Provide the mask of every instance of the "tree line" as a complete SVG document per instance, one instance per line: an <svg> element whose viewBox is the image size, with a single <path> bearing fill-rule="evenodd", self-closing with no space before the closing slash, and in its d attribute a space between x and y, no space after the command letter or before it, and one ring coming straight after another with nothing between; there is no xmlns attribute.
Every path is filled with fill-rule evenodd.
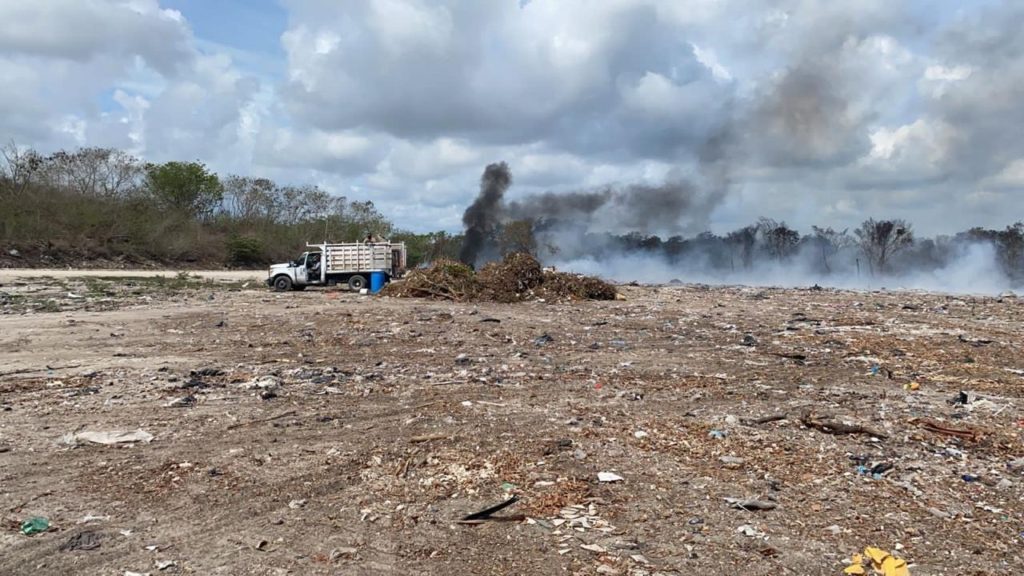
<svg viewBox="0 0 1024 576"><path fill-rule="evenodd" d="M200 161L145 162L123 151L109 148L83 148L46 155L10 144L0 149L0 241L31 266L108 260L138 263L252 266L290 259L309 242L358 240L368 234L408 241L417 259L457 254L457 238L445 233L415 234L400 231L369 201L360 201L332 195L314 185L282 185L266 178L235 175L219 176Z"/></svg>
<svg viewBox="0 0 1024 576"><path fill-rule="evenodd" d="M464 238L444 231L416 234L400 230L371 203L332 195L314 185L283 185L266 178L235 175L219 176L200 161L147 162L114 148L88 148L44 154L10 144L0 148L0 244L27 266L72 265L93 262L254 266L290 259L310 241L354 241L371 234L406 242L412 267L441 258L457 259ZM705 232L692 237L593 233L570 222L547 220L504 222L493 231L492 243L500 254L524 252L558 260L626 253L659 255L672 267L697 261L707 269L731 272L753 270L768 263L798 263L818 274L896 275L911 270L941 269L971 246L990 246L1002 271L1016 283L1024 283L1024 224L1018 223L1001 230L973 228L952 236L919 239L908 222L898 219L868 219L852 231L813 226L809 234L802 234L784 222L763 218L752 224L724 234Z"/></svg>
<svg viewBox="0 0 1024 576"><path fill-rule="evenodd" d="M1024 283L1024 223L1019 222L1000 230L976 227L954 235L920 238L914 234L911 224L901 219L868 219L852 230L813 226L810 234L802 234L785 223L762 217L755 223L721 235L705 232L692 237L674 236L664 239L656 235L633 233L621 235L592 233L578 228L572 222L554 221L514 222L501 226L496 232L495 244L502 247L500 251L528 251L541 256L550 255L564 261L585 257L598 259L617 254L644 254L662 256L668 266L696 265L703 269L729 273L751 271L766 265L801 265L804 270L825 277L832 274L858 275L868 277L896 276L912 272L940 270L966 255L971 247L984 246L991 250L1000 269L1015 284Z"/></svg>

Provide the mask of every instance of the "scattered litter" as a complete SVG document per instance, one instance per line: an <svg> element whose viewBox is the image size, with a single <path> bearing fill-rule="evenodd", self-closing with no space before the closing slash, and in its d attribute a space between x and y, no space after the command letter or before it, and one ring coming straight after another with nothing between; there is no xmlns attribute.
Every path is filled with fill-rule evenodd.
<svg viewBox="0 0 1024 576"><path fill-rule="evenodd" d="M751 525L741 525L736 531L741 534L748 537L757 538L763 538L767 535L758 529Z"/></svg>
<svg viewBox="0 0 1024 576"><path fill-rule="evenodd" d="M807 427L816 429L822 432L834 435L864 434L878 438L889 438L886 434L881 432L869 429L859 425L850 425L830 420L828 415L817 415L810 411L806 411L801 418L801 422Z"/></svg>
<svg viewBox="0 0 1024 576"><path fill-rule="evenodd" d="M423 435L415 436L409 439L409 443L421 443L433 441L438 440L447 439L451 437L451 435L447 433L434 433L432 434L427 434Z"/></svg>
<svg viewBox="0 0 1024 576"><path fill-rule="evenodd" d="M64 443L74 446L83 443L92 443L104 445L112 445L122 443L133 443L137 442L148 443L154 439L153 435L142 430L137 430L133 432L125 431L86 431L69 434L63 437Z"/></svg>
<svg viewBox="0 0 1024 576"><path fill-rule="evenodd" d="M729 434L725 431L715 430L711 430L708 434L708 438L716 439L720 440L725 438Z"/></svg>
<svg viewBox="0 0 1024 576"><path fill-rule="evenodd" d="M176 562L168 560L166 561L158 561L160 560L154 562L154 566L161 571L165 570L168 568L176 566Z"/></svg>
<svg viewBox="0 0 1024 576"><path fill-rule="evenodd" d="M23 522L20 527L21 534L29 536L47 531L50 527L50 523L46 518L40 517L33 517Z"/></svg>
<svg viewBox="0 0 1024 576"><path fill-rule="evenodd" d="M338 559L346 556L351 557L357 555L358 549L354 547L340 547L332 550L330 556L331 560L338 560Z"/></svg>
<svg viewBox="0 0 1024 576"><path fill-rule="evenodd" d="M751 499L728 498L728 496L725 500L731 508L750 511L764 511L776 509L778 505L774 502Z"/></svg>
<svg viewBox="0 0 1024 576"><path fill-rule="evenodd" d="M910 576L909 569L905 560L893 556L881 549L873 547L866 547L863 554L855 554L851 557L849 565L843 570L844 574L856 576L867 574L866 567L870 567L874 574L882 576Z"/></svg>
<svg viewBox="0 0 1024 576"><path fill-rule="evenodd" d="M950 402L952 404L969 405L977 400L977 396L974 392L968 391L960 391Z"/></svg>
<svg viewBox="0 0 1024 576"><path fill-rule="evenodd" d="M521 521L527 518L523 515L519 515L504 517L494 517L493 514L506 508L518 502L519 496L512 496L511 498L499 504L475 513L464 516L456 523L463 524L479 524L488 521Z"/></svg>
<svg viewBox="0 0 1024 576"><path fill-rule="evenodd" d="M980 438L980 434L977 430L969 429L953 428L939 422L925 419L917 419L916 421L920 426L926 430L934 433L958 437L972 440L976 440Z"/></svg>
<svg viewBox="0 0 1024 576"><path fill-rule="evenodd" d="M78 524L85 524L93 522L102 521L108 521L110 518L110 516L102 516L96 515L88 514L78 521Z"/></svg>
<svg viewBox="0 0 1024 576"><path fill-rule="evenodd" d="M60 546L59 550L68 552L82 550L93 550L100 547L100 534L90 531L86 531L76 534Z"/></svg>
<svg viewBox="0 0 1024 576"><path fill-rule="evenodd" d="M190 376L197 377L215 377L224 375L225 371L221 369L212 367L206 367L190 371Z"/></svg>
<svg viewBox="0 0 1024 576"><path fill-rule="evenodd" d="M175 399L165 404L165 407L176 408L181 408L190 407L194 406L197 402L197 398L191 394L187 396Z"/></svg>
<svg viewBox="0 0 1024 576"><path fill-rule="evenodd" d="M624 478L612 472L599 472L597 476L599 482L604 482L606 483L623 481Z"/></svg>
<svg viewBox="0 0 1024 576"><path fill-rule="evenodd" d="M540 347L545 345L554 341L554 340L549 334L544 334L534 339L534 345Z"/></svg>

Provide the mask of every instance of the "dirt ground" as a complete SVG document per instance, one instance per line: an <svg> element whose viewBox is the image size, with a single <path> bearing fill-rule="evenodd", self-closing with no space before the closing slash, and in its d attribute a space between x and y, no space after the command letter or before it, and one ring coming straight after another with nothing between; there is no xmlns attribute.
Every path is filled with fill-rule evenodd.
<svg viewBox="0 0 1024 576"><path fill-rule="evenodd" d="M186 271L168 270L133 270L129 271L112 269L108 270L96 269L46 269L0 268L0 284L14 282L19 280L44 277L61 279L76 278L109 278L130 277L135 278L172 277L183 273L204 279L230 281L263 280L268 276L266 270L249 271L245 270L190 270Z"/></svg>
<svg viewBox="0 0 1024 576"><path fill-rule="evenodd" d="M908 562L914 576L1024 574L1024 361L1020 336L1024 306L1019 298L686 286L622 288L625 302L463 304L365 296L339 291L269 292L255 279L149 279L48 277L35 273L27 279L11 273L0 278L0 574L224 574L407 574L838 575L865 546L877 546ZM521 500L478 525L457 524L457 520L513 496ZM87 432L137 432L152 434L152 440L100 445ZM32 516L48 519L50 530L26 537L18 527ZM606 471L622 480L599 482Z"/></svg>

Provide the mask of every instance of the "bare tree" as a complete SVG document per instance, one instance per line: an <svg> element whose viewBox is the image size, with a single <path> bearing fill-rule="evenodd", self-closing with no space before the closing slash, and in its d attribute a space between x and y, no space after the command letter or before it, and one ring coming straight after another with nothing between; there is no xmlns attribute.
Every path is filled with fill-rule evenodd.
<svg viewBox="0 0 1024 576"><path fill-rule="evenodd" d="M534 224L532 220L525 219L504 223L501 227L499 234L499 241L503 255L518 252L525 253L536 256L538 249L538 243L534 231Z"/></svg>
<svg viewBox="0 0 1024 576"><path fill-rule="evenodd" d="M13 140L0 149L0 154L3 158L3 164L0 168L0 176L8 185L3 187L14 193L21 193L33 182L44 163L43 157L32 149L20 149Z"/></svg>
<svg viewBox="0 0 1024 576"><path fill-rule="evenodd" d="M757 234L758 229L756 225L750 225L730 233L725 238L725 242L730 248L731 253L739 252L742 264L745 269L749 269L752 265L754 247L756 246Z"/></svg>
<svg viewBox="0 0 1024 576"><path fill-rule="evenodd" d="M46 157L41 173L46 182L55 188L83 195L98 197L126 197L139 188L144 171L142 163L136 158L122 151L108 148L82 148L73 152L59 151Z"/></svg>
<svg viewBox="0 0 1024 576"><path fill-rule="evenodd" d="M760 234L768 251L775 259L780 261L789 258L795 251L800 240L800 236L798 232L790 228L783 222L776 222L775 220L767 218L761 218L758 223L757 227Z"/></svg>
<svg viewBox="0 0 1024 576"><path fill-rule="evenodd" d="M848 234L848 229L838 232L830 228L821 228L816 226L812 226L813 233L812 242L820 252L822 265L826 273L831 273L832 269L830 261L839 251L853 244L853 240Z"/></svg>
<svg viewBox="0 0 1024 576"><path fill-rule="evenodd" d="M855 232L861 249L871 267L872 273L884 274L889 272L889 264L892 256L909 246L913 244L913 235L909 224L900 219L888 220L881 220L867 219Z"/></svg>
<svg viewBox="0 0 1024 576"><path fill-rule="evenodd" d="M258 220L273 221L276 210L276 200L275 196L277 187L274 182L268 179L230 175L224 181L224 187L225 207L229 214L245 222L253 222Z"/></svg>

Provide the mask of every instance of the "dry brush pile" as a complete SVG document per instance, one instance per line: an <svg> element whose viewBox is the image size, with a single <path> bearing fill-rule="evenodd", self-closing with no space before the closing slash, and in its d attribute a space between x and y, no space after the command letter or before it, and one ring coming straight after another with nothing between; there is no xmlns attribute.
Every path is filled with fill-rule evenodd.
<svg viewBox="0 0 1024 576"><path fill-rule="evenodd" d="M402 280L389 284L381 294L388 296L441 299L461 302L470 301L489 301L507 303L541 299L557 301L564 300L613 300L620 296L614 286L598 278L569 273L544 270L540 263L532 256L524 253L511 253L500 262L487 263L478 273L465 264L449 260L440 260L425 268L412 271Z"/></svg>

